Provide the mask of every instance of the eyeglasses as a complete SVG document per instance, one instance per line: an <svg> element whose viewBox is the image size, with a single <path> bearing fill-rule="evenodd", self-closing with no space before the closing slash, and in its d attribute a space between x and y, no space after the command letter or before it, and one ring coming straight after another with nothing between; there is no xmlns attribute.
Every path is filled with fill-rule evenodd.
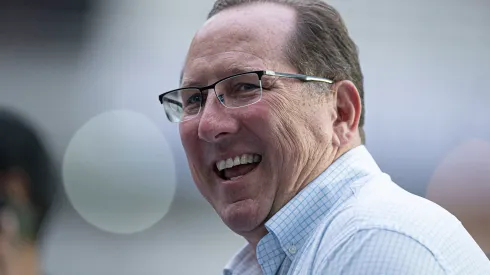
<svg viewBox="0 0 490 275"><path fill-rule="evenodd" d="M269 76L284 77L297 79L306 82L314 81L332 84L334 81L329 79L299 74L282 73L266 70L262 71L255 71L237 74L222 79L206 87L191 87L181 88L169 91L160 95L159 100L163 107L170 122L178 123L189 120L198 116L205 102L208 89L213 89L218 100L222 105L228 108L239 108L251 105L260 101L262 94L262 78L264 75Z"/></svg>

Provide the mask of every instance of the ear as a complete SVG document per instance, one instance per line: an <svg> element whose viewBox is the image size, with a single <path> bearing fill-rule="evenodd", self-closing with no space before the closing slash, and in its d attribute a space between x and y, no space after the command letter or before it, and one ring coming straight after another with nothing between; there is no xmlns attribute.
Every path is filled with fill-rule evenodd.
<svg viewBox="0 0 490 275"><path fill-rule="evenodd" d="M343 80L344 81L337 82L334 87L336 99L336 107L337 117L333 124L334 128L335 141L337 146L341 147L352 142L354 140L359 138L358 131L358 126L362 108L361 104L361 100L357 89L351 81Z"/></svg>

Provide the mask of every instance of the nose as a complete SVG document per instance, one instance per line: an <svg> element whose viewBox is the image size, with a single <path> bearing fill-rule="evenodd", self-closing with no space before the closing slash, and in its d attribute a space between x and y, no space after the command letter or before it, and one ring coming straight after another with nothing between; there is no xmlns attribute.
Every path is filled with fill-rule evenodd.
<svg viewBox="0 0 490 275"><path fill-rule="evenodd" d="M235 118L229 113L227 108L221 104L215 96L210 92L206 100L206 104L202 107L198 129L198 134L199 138L206 141L210 143L215 143L220 141L228 136L237 132L239 128L239 124L236 118Z"/></svg>

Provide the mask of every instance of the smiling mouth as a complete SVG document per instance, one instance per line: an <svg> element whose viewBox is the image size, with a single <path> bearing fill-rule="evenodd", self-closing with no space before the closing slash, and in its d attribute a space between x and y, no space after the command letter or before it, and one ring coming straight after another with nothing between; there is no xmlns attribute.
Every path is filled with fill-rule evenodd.
<svg viewBox="0 0 490 275"><path fill-rule="evenodd" d="M262 156L257 154L244 154L236 157L218 161L215 166L215 171L220 178L224 180L234 180L239 178L249 173L257 167L262 160Z"/></svg>

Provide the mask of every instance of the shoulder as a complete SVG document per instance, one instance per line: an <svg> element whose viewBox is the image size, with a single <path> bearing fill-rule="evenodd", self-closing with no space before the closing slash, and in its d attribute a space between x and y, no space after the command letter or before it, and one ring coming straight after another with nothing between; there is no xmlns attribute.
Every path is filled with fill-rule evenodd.
<svg viewBox="0 0 490 275"><path fill-rule="evenodd" d="M353 194L350 199L334 209L319 225L315 234L319 237L327 237L337 236L344 239L359 231L371 229L375 229L399 232L425 243L441 238L444 233L449 234L461 226L461 222L453 215L438 205L424 198L411 194L392 182L387 174L381 174L360 187L352 186Z"/></svg>
<svg viewBox="0 0 490 275"><path fill-rule="evenodd" d="M451 233L457 228L462 226L460 221L456 217L440 206L426 199L408 192L392 182L389 176L382 174L359 188L353 187L353 191L354 195L345 203L337 208L330 217L324 220L323 228L334 229L350 228L352 232L357 231L371 229L384 229L391 231L399 232L412 237L423 242L427 239L440 238L443 232Z"/></svg>
<svg viewBox="0 0 490 275"><path fill-rule="evenodd" d="M434 203L405 191L390 180L388 176L384 175L358 188L353 187L354 195L347 201L332 211L319 225L309 244L315 260L314 268L320 274L329 273L356 274L360 273L367 274L446 274L448 270L490 270L488 260L484 258L484 254L465 229L457 218L441 207ZM466 274L478 274L478 272L468 272Z"/></svg>
<svg viewBox="0 0 490 275"><path fill-rule="evenodd" d="M370 182L358 189L353 190L354 196L336 209L318 226L311 243L315 248L316 268L322 269L320 273L324 272L326 262L330 263L328 272L342 272L350 268L353 274L360 270L365 274L391 273L396 274L446 274L444 269L452 269L457 262L467 259L462 251L453 251L462 245L466 246L466 253L479 254L478 247L466 231L457 218L441 207L425 199L409 193L392 182L386 175ZM410 273L400 273L400 267ZM343 269L335 271L335 267ZM481 263L485 265L482 259Z"/></svg>
<svg viewBox="0 0 490 275"><path fill-rule="evenodd" d="M446 267L439 260L429 248L417 240L405 234L395 231L383 229L364 229L356 232L348 237L345 241L338 245L328 253L318 258L315 267L315 274L365 274L369 275L380 274L447 274Z"/></svg>

